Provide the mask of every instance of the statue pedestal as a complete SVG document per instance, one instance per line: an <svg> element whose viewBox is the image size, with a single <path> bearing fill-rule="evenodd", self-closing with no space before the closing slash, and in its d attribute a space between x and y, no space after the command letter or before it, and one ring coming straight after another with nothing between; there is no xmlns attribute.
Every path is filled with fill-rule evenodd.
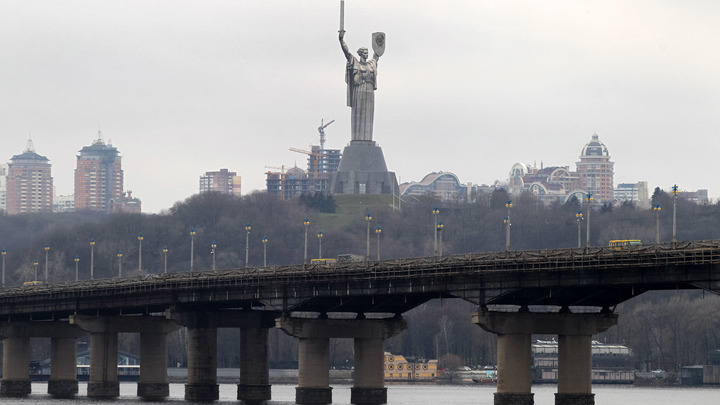
<svg viewBox="0 0 720 405"><path fill-rule="evenodd" d="M351 141L350 145L344 148L340 163L337 172L333 173L330 190L331 194L398 194L398 184L394 172L388 172L382 149L372 141Z"/></svg>

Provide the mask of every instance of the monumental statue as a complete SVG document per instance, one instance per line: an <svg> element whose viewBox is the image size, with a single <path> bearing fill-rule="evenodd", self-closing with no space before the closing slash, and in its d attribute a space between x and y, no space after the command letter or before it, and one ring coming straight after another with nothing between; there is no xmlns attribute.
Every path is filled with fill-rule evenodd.
<svg viewBox="0 0 720 405"><path fill-rule="evenodd" d="M374 92L377 88L377 63L384 50L385 38L384 33L373 33L373 44L374 54L372 59L368 60L368 48L362 47L357 51L359 58L353 56L344 40L345 31L341 29L338 34L341 46L347 60L345 78L347 85L347 104L351 109L351 128L352 140L372 141L374 113Z"/></svg>
<svg viewBox="0 0 720 405"><path fill-rule="evenodd" d="M338 168L331 178L330 194L390 194L395 196L398 190L395 173L388 171L381 148L373 141L374 103L374 93L377 87L377 63L385 48L385 33L377 32L372 34L372 46L374 53L372 60L368 58L368 48L359 48L357 56L352 55L344 39L344 1L341 0L339 40L346 59L345 81L347 85L347 104L351 109L351 143L344 148Z"/></svg>

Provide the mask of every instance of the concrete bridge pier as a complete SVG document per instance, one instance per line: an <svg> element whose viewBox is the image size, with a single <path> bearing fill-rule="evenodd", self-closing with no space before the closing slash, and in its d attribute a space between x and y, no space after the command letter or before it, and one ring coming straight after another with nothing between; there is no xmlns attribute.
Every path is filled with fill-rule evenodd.
<svg viewBox="0 0 720 405"><path fill-rule="evenodd" d="M595 313L573 313L569 312L551 313L511 312L495 312L482 309L473 314L473 321L484 329L498 335L498 390L495 396L494 405L530 405L534 403L530 389L531 346L530 334L559 334L558 381L558 392L555 398L555 405L594 405L594 395L591 389L591 349L592 335L602 332L617 324L617 315L605 312Z"/></svg>
<svg viewBox="0 0 720 405"><path fill-rule="evenodd" d="M31 383L29 377L30 345L30 340L28 336L20 337L7 337L3 339L3 376L0 385L0 397L23 397L31 394Z"/></svg>
<svg viewBox="0 0 720 405"><path fill-rule="evenodd" d="M274 327L274 314L262 314L255 312L251 312L242 317L244 322L240 329L240 379L237 388L237 399L248 404L260 403L271 400L271 386L269 380L269 368L268 345L269 328Z"/></svg>
<svg viewBox="0 0 720 405"><path fill-rule="evenodd" d="M592 335L576 335L560 334L558 341L558 391L555 395L555 401L556 405L594 405L594 395L591 388L592 362Z"/></svg>
<svg viewBox="0 0 720 405"><path fill-rule="evenodd" d="M188 378L185 387L185 399L189 401L202 402L214 401L219 399L219 386L217 383L217 328L213 327L188 327L187 332L187 336Z"/></svg>
<svg viewBox="0 0 720 405"><path fill-rule="evenodd" d="M3 338L3 379L0 385L0 396L17 397L31 394L31 385L29 377L30 337L51 337L51 373L48 385L48 393L56 398L69 398L78 393L78 387L76 365L76 339L86 333L82 330L65 322L57 321L18 321L0 324L0 338Z"/></svg>
<svg viewBox="0 0 720 405"><path fill-rule="evenodd" d="M497 348L498 370L497 391L494 395L494 405L534 405L534 395L531 391L532 376L531 371L532 364L531 351L531 334L498 334Z"/></svg>
<svg viewBox="0 0 720 405"><path fill-rule="evenodd" d="M88 385L88 397L101 398L111 398L119 396L119 385L117 373L118 345L118 332L139 333L141 342L140 353L140 377L137 388L137 395L146 400L159 400L169 396L169 387L167 373L167 334L180 328L177 323L164 317L154 316L95 316L76 315L71 317L70 322L77 325L82 329L90 333L90 364L90 377Z"/></svg>
<svg viewBox="0 0 720 405"><path fill-rule="evenodd" d="M140 376L137 387L137 396L147 400L161 400L169 396L169 386L167 370L167 335L168 331L162 330L140 332L140 362L141 368Z"/></svg>
<svg viewBox="0 0 720 405"><path fill-rule="evenodd" d="M103 331L90 332L90 356L89 379L87 387L87 396L90 398L114 398L119 396L119 385L117 367L118 359L117 355L118 351L118 333L113 331L108 331L107 328ZM108 318L105 322L109 322Z"/></svg>
<svg viewBox="0 0 720 405"><path fill-rule="evenodd" d="M185 387L185 400L197 402L206 402L219 400L219 386L217 382L217 327L213 321L213 317L209 314L194 313L187 327L187 336L188 378Z"/></svg>
<svg viewBox="0 0 720 405"><path fill-rule="evenodd" d="M351 404L383 404L387 403L387 388L384 387L384 347L383 349L384 338L354 338L354 385L351 389Z"/></svg>
<svg viewBox="0 0 720 405"><path fill-rule="evenodd" d="M51 364L50 377L48 383L48 393L55 398L71 398L78 393L77 366L77 337L53 337L51 340Z"/></svg>
<svg viewBox="0 0 720 405"><path fill-rule="evenodd" d="M296 389L296 404L302 405L315 404L328 404L332 403L332 388L329 384L329 337L300 337L298 351L298 386Z"/></svg>
<svg viewBox="0 0 720 405"><path fill-rule="evenodd" d="M310 404L332 404L331 389L329 382L329 338L353 338L355 351L355 380L351 392L351 404L376 405L387 403L387 390L384 386L384 356L383 345L384 339L396 335L408 326L403 318L381 319L333 319L323 318L313 319L284 316L277 320L278 326L290 335L299 337L299 382L296 392L296 403L301 405Z"/></svg>

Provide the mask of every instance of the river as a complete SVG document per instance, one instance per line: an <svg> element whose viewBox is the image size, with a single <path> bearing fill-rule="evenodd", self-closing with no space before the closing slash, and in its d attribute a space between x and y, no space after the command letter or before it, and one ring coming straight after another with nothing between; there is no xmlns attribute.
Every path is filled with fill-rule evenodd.
<svg viewBox="0 0 720 405"><path fill-rule="evenodd" d="M673 388L639 387L624 385L597 385L593 387L596 405L646 405L667 404L714 405L720 402L720 388ZM388 405L492 405L495 386L473 385L388 385ZM66 405L84 405L107 401L90 400L86 396L86 384L81 382L79 388L80 394L76 399L64 400L54 400L47 393L47 383L32 383L33 394L23 399L4 399L0 400L3 404L16 405L55 405L59 403ZM272 385L272 400L269 405L294 405L295 385ZM554 405L555 385L535 385L533 389L536 405ZM133 403L147 403L136 398L136 383L120 383L120 397L113 402L119 405ZM237 404L236 395L236 384L220 384L220 401L214 403L220 405ZM350 385L333 385L333 404L350 404ZM184 384L170 384L170 397L164 402L177 405L183 404Z"/></svg>

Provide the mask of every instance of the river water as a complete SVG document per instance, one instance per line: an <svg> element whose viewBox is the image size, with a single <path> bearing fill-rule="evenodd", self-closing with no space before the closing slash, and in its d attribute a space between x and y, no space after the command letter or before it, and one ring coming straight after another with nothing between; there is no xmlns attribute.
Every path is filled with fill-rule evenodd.
<svg viewBox="0 0 720 405"><path fill-rule="evenodd" d="M720 388L673 388L639 387L623 385L597 385L593 387L596 405L655 405L660 404L715 405L720 402ZM473 385L388 385L388 405L492 405L495 386ZM0 403L14 405L85 405L98 403L123 405L124 404L147 403L136 398L136 383L120 383L120 397L113 401L90 400L85 396L87 385L81 382L79 388L80 394L76 399L66 400L54 400L47 393L47 383L32 383L33 394L23 399L0 399ZM294 405L295 385L272 385L272 405ZM536 405L554 405L555 385L535 385L533 389ZM237 387L233 384L220 384L220 400L214 403L218 405L237 405L236 394ZM333 385L333 404L350 404L350 385ZM184 384L170 384L170 397L164 402L173 405L181 405L186 403L183 398L184 392Z"/></svg>

